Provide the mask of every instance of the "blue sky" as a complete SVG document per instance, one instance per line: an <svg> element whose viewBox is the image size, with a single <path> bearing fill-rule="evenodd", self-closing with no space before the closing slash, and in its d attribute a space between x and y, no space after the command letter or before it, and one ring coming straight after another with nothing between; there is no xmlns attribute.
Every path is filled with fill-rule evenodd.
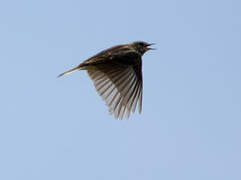
<svg viewBox="0 0 241 180"><path fill-rule="evenodd" d="M0 76L1 85L0 102L0 179L9 180L54 180L76 179L120 180L124 179L153 180L188 180L241 179L240 169L241 165L241 87L240 83L241 75L241 0L213 0L193 1L187 0L151 1L73 1L46 1L0 1L0 63L1 67ZM108 114L108 108L97 94L91 81L84 70L62 78L55 78L58 74L73 67L99 51L117 44L126 43L136 40L142 40L156 44L157 51L149 52L143 56L144 91L143 98L143 114L133 113L129 120L118 121Z"/></svg>

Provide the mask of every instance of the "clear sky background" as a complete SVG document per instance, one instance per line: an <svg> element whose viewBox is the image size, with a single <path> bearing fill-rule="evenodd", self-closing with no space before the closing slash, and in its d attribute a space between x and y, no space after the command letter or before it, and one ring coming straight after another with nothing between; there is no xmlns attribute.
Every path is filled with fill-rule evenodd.
<svg viewBox="0 0 241 180"><path fill-rule="evenodd" d="M75 180L85 179L96 180L121 180L125 179L152 180L241 180L241 175L241 31L241 0L211 0L193 1L189 0L147 1L131 0L107 1L74 1L44 0L40 1L22 0L0 1L0 88L0 180L64 180L68 179ZM108 114L108 109L96 92L93 85L86 72L82 71L60 78L55 78L58 74L73 67L101 50L118 44L131 42L136 40L143 40L155 44L157 50L146 53L143 57L144 90L143 114L133 113L129 120L118 121Z"/></svg>

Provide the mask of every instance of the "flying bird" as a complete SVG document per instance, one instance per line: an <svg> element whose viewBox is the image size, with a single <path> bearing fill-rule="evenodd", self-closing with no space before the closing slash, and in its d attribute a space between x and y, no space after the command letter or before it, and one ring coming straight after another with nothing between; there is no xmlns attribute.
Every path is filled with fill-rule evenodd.
<svg viewBox="0 0 241 180"><path fill-rule="evenodd" d="M76 67L72 69L60 74L58 77L80 70L87 70L88 74L92 80L96 89L98 93L106 103L109 108L109 112L114 115L116 119L123 119L123 115L128 119L132 110L134 114L138 103L138 110L140 114L142 110L143 77L142 79L142 55L149 50L154 49L150 47L154 43L150 44L142 41L137 41L128 44L124 44L115 46L105 50L84 61Z"/></svg>

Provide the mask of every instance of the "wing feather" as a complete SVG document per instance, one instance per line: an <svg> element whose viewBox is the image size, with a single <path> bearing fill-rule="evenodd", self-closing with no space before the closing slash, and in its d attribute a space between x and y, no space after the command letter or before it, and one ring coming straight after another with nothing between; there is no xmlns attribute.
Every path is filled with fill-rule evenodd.
<svg viewBox="0 0 241 180"><path fill-rule="evenodd" d="M121 119L125 116L128 119L131 112L135 112L136 107L138 102L139 108L139 114L141 112L142 102L142 78L141 67L134 67L129 65L121 66L110 64L108 65L101 65L94 68L87 69L90 77L91 78L98 93L102 98L105 102L109 109L110 114L113 114L117 119Z"/></svg>

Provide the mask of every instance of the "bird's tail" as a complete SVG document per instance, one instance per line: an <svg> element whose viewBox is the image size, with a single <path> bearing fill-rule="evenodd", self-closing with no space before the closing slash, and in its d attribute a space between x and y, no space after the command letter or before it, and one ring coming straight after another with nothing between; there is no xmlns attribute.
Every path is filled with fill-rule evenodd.
<svg viewBox="0 0 241 180"><path fill-rule="evenodd" d="M58 75L57 77L62 77L60 76L66 75L78 70L82 69L82 68L78 66L79 67L76 67L65 72Z"/></svg>

